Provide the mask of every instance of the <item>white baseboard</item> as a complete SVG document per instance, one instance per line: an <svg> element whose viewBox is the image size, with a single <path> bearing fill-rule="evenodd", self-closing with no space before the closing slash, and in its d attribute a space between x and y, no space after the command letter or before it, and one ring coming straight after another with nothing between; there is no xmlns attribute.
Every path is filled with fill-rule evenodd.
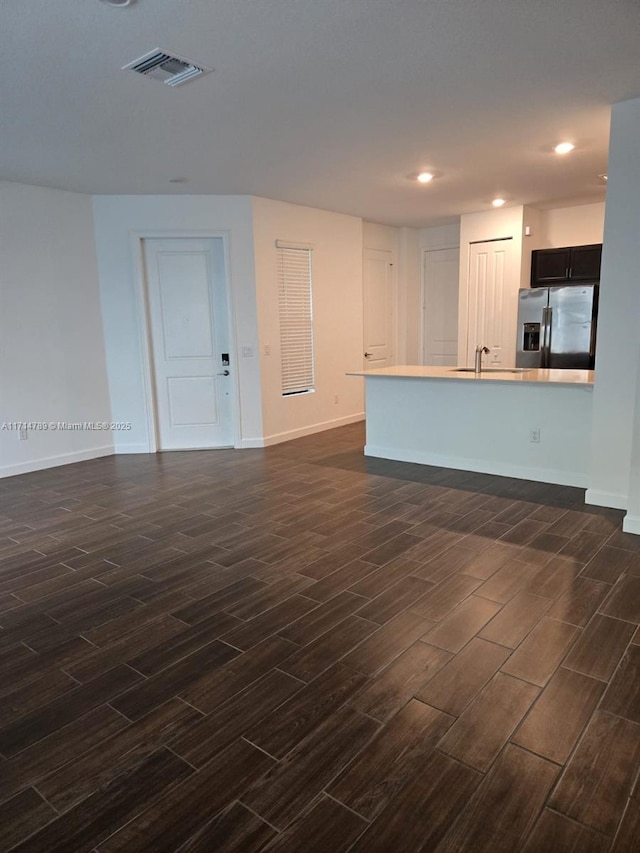
<svg viewBox="0 0 640 853"><path fill-rule="evenodd" d="M314 434L320 432L336 428L364 420L365 416L364 412L347 416L324 422L314 424L300 428L266 436L263 440L263 446L266 447Z"/></svg>
<svg viewBox="0 0 640 853"><path fill-rule="evenodd" d="M627 514L623 520L622 530L627 533L636 534L640 534L640 516L634 516Z"/></svg>
<svg viewBox="0 0 640 853"><path fill-rule="evenodd" d="M148 443L119 443L115 445L114 453L118 455L137 454L147 454L151 453Z"/></svg>
<svg viewBox="0 0 640 853"><path fill-rule="evenodd" d="M446 456L425 452L366 445L364 452L366 456L460 470L470 471L560 485L586 488L588 476L584 473L541 468L534 468L506 463L501 463L490 460L483 460L454 456Z"/></svg>
<svg viewBox="0 0 640 853"><path fill-rule="evenodd" d="M243 438L237 445L237 449L259 449L316 433L362 421L366 418L363 412L327 421L310 425L293 430L262 437ZM130 454L151 453L148 444L144 443L136 444L117 444L115 448L115 454Z"/></svg>
<svg viewBox="0 0 640 853"><path fill-rule="evenodd" d="M585 503L587 504L623 510L627 508L627 503L628 499L627 495L602 491L591 489L587 489L585 497Z"/></svg>
<svg viewBox="0 0 640 853"><path fill-rule="evenodd" d="M0 478L9 477L38 471L60 466L107 456L114 455L114 447L112 445L87 450L72 452L58 455L0 467Z"/></svg>
<svg viewBox="0 0 640 853"><path fill-rule="evenodd" d="M265 446L263 437L259 437L257 438L249 438L241 439L237 446L237 449L251 449L262 448Z"/></svg>

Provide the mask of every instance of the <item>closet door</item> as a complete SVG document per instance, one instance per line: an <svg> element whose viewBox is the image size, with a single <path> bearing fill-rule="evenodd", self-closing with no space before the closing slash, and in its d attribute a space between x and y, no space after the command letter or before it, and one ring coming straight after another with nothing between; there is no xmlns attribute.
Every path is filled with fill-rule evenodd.
<svg viewBox="0 0 640 853"><path fill-rule="evenodd" d="M488 366L513 366L515 357L515 346L512 297L507 278L512 265L513 240L509 239L472 243L470 250L466 366L473 366L476 346L481 345L489 347L490 352L482 361Z"/></svg>

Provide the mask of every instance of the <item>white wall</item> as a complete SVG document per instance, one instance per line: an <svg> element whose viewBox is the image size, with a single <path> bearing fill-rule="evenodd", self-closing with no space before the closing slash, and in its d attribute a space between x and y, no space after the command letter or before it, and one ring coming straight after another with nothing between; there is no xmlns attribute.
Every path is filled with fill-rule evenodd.
<svg viewBox="0 0 640 853"><path fill-rule="evenodd" d="M605 202L592 204L559 208L550 210L541 211L541 223L544 233L544 244L535 247L552 248L579 245L584 245L603 242L605 210Z"/></svg>
<svg viewBox="0 0 640 853"><path fill-rule="evenodd" d="M623 530L636 534L640 534L640 345L637 351L637 359L635 399L633 418L633 433L630 463L628 495L627 500L627 514L623 522Z"/></svg>
<svg viewBox="0 0 640 853"><path fill-rule="evenodd" d="M369 249L385 251L389 251L393 257L392 262L397 264L400 235L400 229L392 226L387 226L365 221L362 222L363 233L363 245L365 249Z"/></svg>
<svg viewBox="0 0 640 853"><path fill-rule="evenodd" d="M636 523L640 521L640 465L640 455L633 452L634 440L637 446L640 425L636 417L636 380L638 369L638 341L640 321L640 172L638 154L638 140L640 136L640 99L615 104L612 110L607 193L598 324L598 344L596 353L591 468L587 502L622 508L633 506Z"/></svg>
<svg viewBox="0 0 640 853"><path fill-rule="evenodd" d="M0 188L0 303L0 421L73 422L111 420L99 299L98 279L90 196L12 183L1 183ZM113 453L112 433L107 431L59 431L29 430L27 441L19 441L19 432L0 430L0 476L16 474Z"/></svg>
<svg viewBox="0 0 640 853"><path fill-rule="evenodd" d="M346 371L361 368L363 347L363 296L362 292L363 238L362 222L359 218L260 198L253 198L253 218L256 286L262 383L262 409L265 443L270 444L362 419L364 410L362 379L345 376ZM289 397L282 397L281 384L276 255L275 240L286 240L313 245L313 295L316 389L314 393ZM271 355L265 355L265 347L269 348Z"/></svg>
<svg viewBox="0 0 640 853"><path fill-rule="evenodd" d="M425 250L447 248L452 248L460 245L460 221L451 224L421 229L419 233L420 246L421 250Z"/></svg>
<svg viewBox="0 0 640 853"><path fill-rule="evenodd" d="M421 361L420 345L421 339L421 264L420 233L418 229L408 228L400 228L399 261L399 267L401 283L399 298L398 363L417 364Z"/></svg>
<svg viewBox="0 0 640 853"><path fill-rule="evenodd" d="M546 222L542 211L525 205L523 209L522 236L522 250L521 265L520 288L530 288L532 251L536 249L550 247L547 241Z"/></svg>
<svg viewBox="0 0 640 853"><path fill-rule="evenodd" d="M398 228L363 222L364 248L390 251L397 269L396 284L397 289L396 310L397 323L396 338L397 355L396 362L400 364L420 364L422 360L421 352L422 332L422 249L459 246L459 223L420 230L408 227Z"/></svg>
<svg viewBox="0 0 640 853"><path fill-rule="evenodd" d="M147 452L150 448L142 351L145 344L140 335L137 297L140 274L139 237L149 237L227 235L236 349L233 362L236 367L239 393L238 446L254 446L262 444L262 414L254 276L253 239L251 197L238 196L95 196L93 202L110 394L114 420L130 420L134 426L130 434L115 437L117 452ZM250 347L254 357L237 358L243 347Z"/></svg>

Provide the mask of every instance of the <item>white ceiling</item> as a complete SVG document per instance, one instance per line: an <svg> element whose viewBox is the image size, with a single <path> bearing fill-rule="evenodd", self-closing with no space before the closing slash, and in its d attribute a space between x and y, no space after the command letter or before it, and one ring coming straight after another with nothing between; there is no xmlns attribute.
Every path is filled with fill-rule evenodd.
<svg viewBox="0 0 640 853"><path fill-rule="evenodd" d="M448 221L462 213L486 209L496 193L515 203L548 206L604 200L604 188L597 175L606 170L610 103L640 96L640 3L636 0L181 0L141 0L121 10L94 0L0 0L0 91L0 178L91 193L132 193L253 194L352 214L386 224L424 226ZM216 72L176 89L119 69L156 46L214 68ZM442 175L430 185L420 186L406 177L424 168ZM574 140L577 150L562 159L550 151L560 139ZM173 177L186 177L188 183L170 184Z"/></svg>

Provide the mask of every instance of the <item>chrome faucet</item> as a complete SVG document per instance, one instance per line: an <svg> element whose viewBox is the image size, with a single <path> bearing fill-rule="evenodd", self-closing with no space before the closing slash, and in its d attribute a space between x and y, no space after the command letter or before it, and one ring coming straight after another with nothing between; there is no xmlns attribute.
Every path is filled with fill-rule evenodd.
<svg viewBox="0 0 640 853"><path fill-rule="evenodd" d="M476 374L480 374L482 370L482 358L483 354L488 354L490 351L488 347L478 344L475 351L475 367L474 369Z"/></svg>

